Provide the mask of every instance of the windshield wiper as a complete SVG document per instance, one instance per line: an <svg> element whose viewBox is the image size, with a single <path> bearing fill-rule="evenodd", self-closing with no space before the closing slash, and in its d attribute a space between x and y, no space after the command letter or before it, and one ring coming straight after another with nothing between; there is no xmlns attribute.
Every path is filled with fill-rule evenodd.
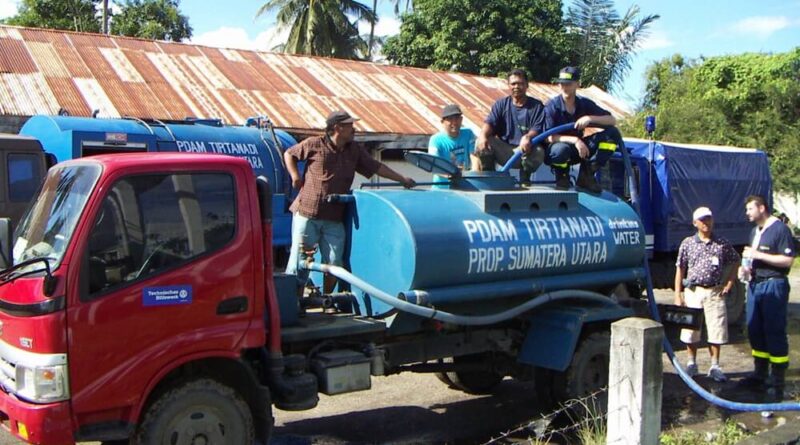
<svg viewBox="0 0 800 445"><path fill-rule="evenodd" d="M43 284L43 292L45 296L49 297L53 294L55 287L57 281L51 272L50 261L58 261L54 258L50 257L38 257L23 261L10 267L0 271L0 287L22 277L32 275L43 272L45 272L45 278ZM40 269L36 269L19 273L14 273L23 268L40 262L44 263L44 268Z"/></svg>

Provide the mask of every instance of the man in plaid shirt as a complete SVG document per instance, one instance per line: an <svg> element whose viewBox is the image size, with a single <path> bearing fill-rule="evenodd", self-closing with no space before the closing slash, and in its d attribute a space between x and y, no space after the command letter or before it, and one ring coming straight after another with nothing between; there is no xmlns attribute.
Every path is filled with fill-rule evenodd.
<svg viewBox="0 0 800 445"><path fill-rule="evenodd" d="M368 178L375 174L400 183L408 189L416 185L413 179L403 176L370 156L364 147L354 142L354 122L359 120L342 111L336 111L327 116L325 135L309 138L284 152L284 159L294 187L300 191L290 208L294 215L292 225L292 245L286 273L298 275L300 295L308 279L308 270L298 270L299 261L306 261L319 246L323 262L341 267L345 238L343 219L346 204L327 202L326 197L331 194L348 194L356 172ZM323 290L326 294L332 292L336 282L336 277L325 276ZM302 178L297 167L297 161L306 161L305 173Z"/></svg>

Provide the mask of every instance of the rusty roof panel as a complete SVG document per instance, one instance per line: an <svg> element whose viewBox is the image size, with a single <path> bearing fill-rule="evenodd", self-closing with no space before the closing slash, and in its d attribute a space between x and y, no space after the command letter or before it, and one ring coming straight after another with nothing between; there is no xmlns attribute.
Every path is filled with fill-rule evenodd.
<svg viewBox="0 0 800 445"><path fill-rule="evenodd" d="M64 65L68 70L71 76L75 78L91 78L93 75L80 55L74 47L58 44L54 44L54 48Z"/></svg>
<svg viewBox="0 0 800 445"><path fill-rule="evenodd" d="M149 52L160 52L160 50L156 43L153 41L135 38L131 38L115 37L114 42L118 48L122 49Z"/></svg>
<svg viewBox="0 0 800 445"><path fill-rule="evenodd" d="M144 82L143 78L123 52L121 49L100 48L100 51L103 56L119 78L120 79L125 82Z"/></svg>
<svg viewBox="0 0 800 445"><path fill-rule="evenodd" d="M59 77L66 78L71 77L70 73L62 61L52 44L40 42L32 42L27 42L27 47L33 60L41 73L47 77Z"/></svg>
<svg viewBox="0 0 800 445"><path fill-rule="evenodd" d="M176 92L174 88L165 82L155 82L146 84L159 100L166 113L162 116L156 115L149 116L153 118L168 119L183 119L191 115L197 116L199 113L189 112L190 108L180 95Z"/></svg>
<svg viewBox="0 0 800 445"><path fill-rule="evenodd" d="M202 56L202 53L193 45L169 42L155 42L156 46L162 51L167 54L172 55L181 55Z"/></svg>
<svg viewBox="0 0 800 445"><path fill-rule="evenodd" d="M65 34L62 32L54 30L25 28L18 28L18 33L21 37L21 38L27 42L35 42L56 44L65 45L69 45L70 43ZM2 30L0 30L0 35L2 35ZM13 28L5 28L9 30Z"/></svg>
<svg viewBox="0 0 800 445"><path fill-rule="evenodd" d="M122 51L127 59L144 82L150 83L155 82L165 82L164 78L159 71L147 57L146 53L138 51L123 49Z"/></svg>
<svg viewBox="0 0 800 445"><path fill-rule="evenodd" d="M106 60L99 47L84 46L76 48L80 56L91 73L94 79L111 78L119 79L114 69Z"/></svg>
<svg viewBox="0 0 800 445"><path fill-rule="evenodd" d="M114 48L116 45L112 37L100 34L80 33L69 33L66 37L71 41L72 45L79 49L83 47L100 48Z"/></svg>
<svg viewBox="0 0 800 445"><path fill-rule="evenodd" d="M135 99L135 103L139 106L139 111L135 114L130 115L142 118L148 118L163 119L167 113L160 97L155 94L148 84L141 83L124 83L123 87L129 90L129 96Z"/></svg>
<svg viewBox="0 0 800 445"><path fill-rule="evenodd" d="M28 51L24 41L11 38L0 38L0 72L23 74L33 73L38 71L36 65Z"/></svg>
<svg viewBox="0 0 800 445"><path fill-rule="evenodd" d="M301 130L320 130L329 111L339 108L347 110L363 119L356 125L360 132L424 134L436 131L440 125L439 113L443 105L457 102L465 113L465 125L478 129L494 101L508 94L505 79L317 57L231 49L221 49L185 44L61 31L0 26L0 72L5 70L11 75L0 78L0 112L8 114L55 112L61 106L76 115L87 115L97 108L104 117L127 114L160 119L180 119L188 116L221 118L228 123L239 123L251 115L266 114L280 127ZM596 87L579 91L619 117L629 113L626 105ZM544 101L559 92L555 85L530 83L529 95Z"/></svg>
<svg viewBox="0 0 800 445"><path fill-rule="evenodd" d="M0 77L0 97L3 101L2 106L4 113L21 116L36 114L38 110L45 110L41 112L52 114L58 111L57 101L45 80L44 76L38 73L34 74L24 74L2 73Z"/></svg>
<svg viewBox="0 0 800 445"><path fill-rule="evenodd" d="M108 96L120 116L142 117L146 114L145 109L134 94L132 89L128 88L127 84L112 78L101 78L96 80L104 91L113 91L116 93Z"/></svg>
<svg viewBox="0 0 800 445"><path fill-rule="evenodd" d="M114 105L96 79L84 79L76 78L75 83L76 87L91 110L98 110L100 116L105 117L120 117L120 113L116 109Z"/></svg>
<svg viewBox="0 0 800 445"><path fill-rule="evenodd" d="M82 95L71 78L51 77L45 77L46 81L53 93L59 107L68 111L71 115L80 116L84 116L91 115L92 111L84 99Z"/></svg>

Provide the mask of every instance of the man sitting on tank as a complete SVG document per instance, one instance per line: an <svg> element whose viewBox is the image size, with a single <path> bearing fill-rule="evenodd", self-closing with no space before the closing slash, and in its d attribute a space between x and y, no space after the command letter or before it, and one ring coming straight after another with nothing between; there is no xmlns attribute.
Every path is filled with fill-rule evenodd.
<svg viewBox="0 0 800 445"><path fill-rule="evenodd" d="M507 79L510 95L495 101L478 136L475 151L481 161L475 169L485 171L494 171L496 163L503 165L512 157L516 149L523 150L522 158L512 167L520 169L520 181L524 184L529 183L531 175L535 172L543 161L544 151L542 147L533 147L529 142L536 136L544 131L544 106L540 101L527 95L528 83L527 73L521 69L514 69L508 75Z"/></svg>
<svg viewBox="0 0 800 445"><path fill-rule="evenodd" d="M428 153L450 160L463 171L467 171L480 162L474 152L476 137L473 131L468 128L462 128L463 114L459 106L454 104L449 104L444 107L441 114L442 131L435 134L429 140ZM435 174L432 188L447 188L447 179Z"/></svg>
<svg viewBox="0 0 800 445"><path fill-rule="evenodd" d="M324 263L341 266L345 240L343 219L346 204L326 201L329 194L348 194L356 172L368 178L374 174L399 182L408 189L416 185L413 179L404 176L371 157L364 147L354 141L354 123L358 120L344 111L335 111L326 118L325 135L308 138L284 152L284 160L294 188L300 190L290 209L294 214L292 221L292 244L286 274L298 274L298 290L301 296L308 279L308 270L298 268L300 261L307 262L318 247ZM330 294L336 285L336 277L326 276L324 280L323 291ZM305 172L301 177L297 165L298 161L306 161Z"/></svg>
<svg viewBox="0 0 800 445"><path fill-rule="evenodd" d="M553 81L559 85L561 93L549 100L545 106L545 128L549 129L574 122L574 130L550 136L547 140L550 144L544 162L552 167L556 180L556 189L567 190L570 186L569 165L580 164L580 170L576 186L597 194L602 190L594 176L613 154L618 147L624 147L621 134L616 127L616 119L606 110L597 105L594 101L576 94L580 80L580 70L576 67L569 66L560 70L558 78ZM603 130L590 134L587 128L591 125L610 126Z"/></svg>

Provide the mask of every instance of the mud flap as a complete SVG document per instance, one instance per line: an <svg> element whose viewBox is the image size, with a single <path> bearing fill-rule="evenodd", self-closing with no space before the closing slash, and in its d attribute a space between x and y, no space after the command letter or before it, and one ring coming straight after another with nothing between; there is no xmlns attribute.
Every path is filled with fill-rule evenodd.
<svg viewBox="0 0 800 445"><path fill-rule="evenodd" d="M591 323L603 322L609 324L614 321L634 315L631 309L615 305L601 306L588 306L553 307L537 310L529 316L530 326L517 359L520 363L558 371L565 371L569 365L582 331L584 325Z"/></svg>

